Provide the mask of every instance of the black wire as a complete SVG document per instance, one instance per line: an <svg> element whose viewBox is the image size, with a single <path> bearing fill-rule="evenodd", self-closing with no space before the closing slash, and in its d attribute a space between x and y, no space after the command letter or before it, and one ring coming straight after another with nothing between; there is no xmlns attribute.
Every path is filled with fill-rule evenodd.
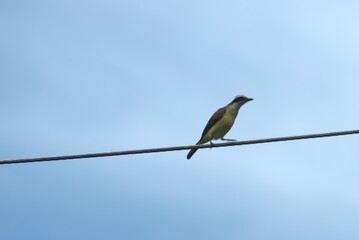
<svg viewBox="0 0 359 240"><path fill-rule="evenodd" d="M318 138L340 136L342 135L359 134L359 130L352 130L348 131L342 131L325 133L302 135L284 137L270 138L242 141L234 141L222 143L214 144L180 146L170 147L156 148L133 150L120 151L97 153L70 155L57 156L47 157L29 158L6 160L0 160L0 164L8 164L25 163L38 162L57 161L62 160L81 159L90 158L105 157L125 155L142 154L149 153L188 150L195 148L199 149L202 148L206 148L225 147L241 145L247 145L264 143L288 141L297 140Z"/></svg>

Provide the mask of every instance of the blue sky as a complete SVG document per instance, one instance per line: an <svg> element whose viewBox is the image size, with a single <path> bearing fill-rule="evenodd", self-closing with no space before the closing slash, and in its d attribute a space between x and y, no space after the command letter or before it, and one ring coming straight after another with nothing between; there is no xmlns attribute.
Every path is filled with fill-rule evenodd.
<svg viewBox="0 0 359 240"><path fill-rule="evenodd" d="M240 110L237 121L227 137L241 140L345 130L358 129L359 75L359 5L357 1L265 1L261 0L247 1L158 1L14 1L0 2L0 108L0 159L9 159L112 151L193 144L197 141L208 119L214 111L231 101L239 93L255 99ZM186 161L186 151L94 159L28 164L4 165L0 167L0 239L290 239L359 239L359 201L359 161L358 135L333 138L215 149L198 151L191 161Z"/></svg>

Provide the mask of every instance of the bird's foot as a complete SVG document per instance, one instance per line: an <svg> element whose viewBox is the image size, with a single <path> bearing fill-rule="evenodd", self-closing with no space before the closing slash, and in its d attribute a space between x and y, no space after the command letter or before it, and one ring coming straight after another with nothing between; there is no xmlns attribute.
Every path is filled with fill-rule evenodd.
<svg viewBox="0 0 359 240"><path fill-rule="evenodd" d="M226 141L238 141L235 139L227 139L221 138L221 140Z"/></svg>

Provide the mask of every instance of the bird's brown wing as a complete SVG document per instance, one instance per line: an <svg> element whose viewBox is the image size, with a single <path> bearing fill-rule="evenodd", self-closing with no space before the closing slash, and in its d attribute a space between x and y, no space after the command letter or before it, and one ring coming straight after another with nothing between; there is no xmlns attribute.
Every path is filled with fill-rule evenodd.
<svg viewBox="0 0 359 240"><path fill-rule="evenodd" d="M211 117L205 127L202 134L201 139L203 138L203 137L210 129L212 127L219 121L224 114L226 110L226 108L224 107L219 109L211 116Z"/></svg>
<svg viewBox="0 0 359 240"><path fill-rule="evenodd" d="M201 138L197 143L197 144L201 144L201 141L204 136L214 125L215 124L219 121L224 114L226 110L226 108L224 107L219 109L211 116L211 117L206 125L204 130L203 131ZM188 161L198 149L191 149L187 156Z"/></svg>

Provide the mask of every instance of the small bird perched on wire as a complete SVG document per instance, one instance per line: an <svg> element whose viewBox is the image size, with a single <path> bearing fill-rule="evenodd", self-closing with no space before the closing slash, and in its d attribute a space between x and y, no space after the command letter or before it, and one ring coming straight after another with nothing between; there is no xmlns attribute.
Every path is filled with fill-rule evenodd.
<svg viewBox="0 0 359 240"><path fill-rule="evenodd" d="M200 139L196 144L197 145L203 144L209 142L213 144L211 140L218 139L229 141L236 141L233 139L224 139L223 137L226 135L233 125L238 113L238 110L246 103L254 99L241 95L234 97L234 100L224 107L219 109L212 115L204 129L202 135ZM198 149L191 149L187 156L188 161Z"/></svg>

